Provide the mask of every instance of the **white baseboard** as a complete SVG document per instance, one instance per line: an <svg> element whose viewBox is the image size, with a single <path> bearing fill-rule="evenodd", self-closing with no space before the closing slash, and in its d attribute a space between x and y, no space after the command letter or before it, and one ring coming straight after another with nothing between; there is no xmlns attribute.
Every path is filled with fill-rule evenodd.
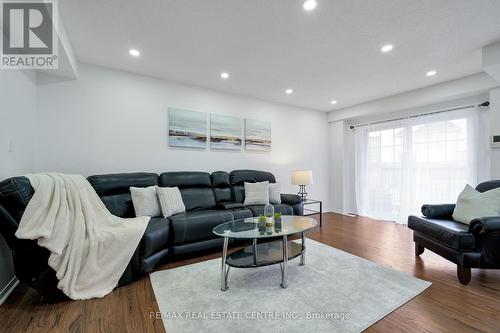
<svg viewBox="0 0 500 333"><path fill-rule="evenodd" d="M0 305L2 305L8 297L16 287L19 283L19 280L14 276L10 282L6 285L0 293Z"/></svg>
<svg viewBox="0 0 500 333"><path fill-rule="evenodd" d="M324 213L326 212L330 212L343 215L351 217L355 217L357 215L350 213L349 213L339 210L328 208L323 211Z"/></svg>

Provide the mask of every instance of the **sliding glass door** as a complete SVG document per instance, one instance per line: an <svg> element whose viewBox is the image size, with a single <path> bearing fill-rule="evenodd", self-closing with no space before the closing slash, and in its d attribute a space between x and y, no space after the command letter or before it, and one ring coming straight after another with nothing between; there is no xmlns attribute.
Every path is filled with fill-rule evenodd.
<svg viewBox="0 0 500 333"><path fill-rule="evenodd" d="M475 145L477 133L477 113L473 108L464 110L424 116L355 128L356 144L356 169L355 173L357 206L359 214L385 220L405 222L409 214L419 214L421 205L425 203L454 203L458 195L467 183L475 184L477 176L476 166L477 162Z"/></svg>

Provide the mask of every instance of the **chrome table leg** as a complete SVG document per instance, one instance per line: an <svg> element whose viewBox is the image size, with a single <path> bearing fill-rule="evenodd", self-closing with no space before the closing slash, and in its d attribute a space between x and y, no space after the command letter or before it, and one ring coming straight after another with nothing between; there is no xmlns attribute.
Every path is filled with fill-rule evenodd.
<svg viewBox="0 0 500 333"><path fill-rule="evenodd" d="M285 234L283 237L283 263L282 278L281 287L283 288L287 288L288 268L288 246L287 237Z"/></svg>
<svg viewBox="0 0 500 333"><path fill-rule="evenodd" d="M222 257L221 270L221 290L224 291L228 289L227 278L228 271L226 274L226 262L228 243L228 237L224 237L223 253Z"/></svg>
<svg viewBox="0 0 500 333"><path fill-rule="evenodd" d="M302 253L300 257L300 264L301 266L305 265L305 234L306 233L302 232Z"/></svg>
<svg viewBox="0 0 500 333"><path fill-rule="evenodd" d="M232 267L228 266L226 271L225 278L225 290L229 289L228 288L228 277L230 270L230 268Z"/></svg>
<svg viewBox="0 0 500 333"><path fill-rule="evenodd" d="M257 265L257 240L255 237L253 240L253 253L254 265Z"/></svg>

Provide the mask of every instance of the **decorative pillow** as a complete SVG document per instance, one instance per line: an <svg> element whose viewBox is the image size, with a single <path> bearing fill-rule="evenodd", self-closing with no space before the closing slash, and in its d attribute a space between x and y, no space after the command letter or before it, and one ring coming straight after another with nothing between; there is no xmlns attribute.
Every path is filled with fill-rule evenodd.
<svg viewBox="0 0 500 333"><path fill-rule="evenodd" d="M269 186L269 202L272 204L281 204L281 195L280 184L278 183L270 183Z"/></svg>
<svg viewBox="0 0 500 333"><path fill-rule="evenodd" d="M156 191L156 186L151 186L143 188L134 187L130 187L131 196L135 212L137 217L145 216L156 217L161 216L161 210Z"/></svg>
<svg viewBox="0 0 500 333"><path fill-rule="evenodd" d="M269 181L264 181L266 182L250 183L244 182L245 194L244 206L253 205L264 205L269 203Z"/></svg>
<svg viewBox="0 0 500 333"><path fill-rule="evenodd" d="M181 194L178 187L157 187L156 189L158 196L162 213L165 218L166 218L179 213L185 212L185 206L183 202Z"/></svg>
<svg viewBox="0 0 500 333"><path fill-rule="evenodd" d="M470 224L471 221L477 218L496 216L500 215L500 188L493 189L482 193L476 190L468 184L461 193L458 198L456 206L453 213L453 220L466 224Z"/></svg>

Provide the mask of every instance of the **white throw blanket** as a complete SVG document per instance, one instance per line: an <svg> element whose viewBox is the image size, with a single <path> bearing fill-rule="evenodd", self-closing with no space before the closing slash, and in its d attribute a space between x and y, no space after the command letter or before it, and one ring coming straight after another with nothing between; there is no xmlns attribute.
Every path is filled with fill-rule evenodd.
<svg viewBox="0 0 500 333"><path fill-rule="evenodd" d="M111 292L117 285L143 235L150 218L146 217L127 219L116 217L108 211L90 184L83 176L49 173L26 175L35 191L27 207L15 235L21 239L36 239L39 245L48 249L51 253L48 264L55 270L59 281L58 286L68 297L75 300L102 297Z"/></svg>

